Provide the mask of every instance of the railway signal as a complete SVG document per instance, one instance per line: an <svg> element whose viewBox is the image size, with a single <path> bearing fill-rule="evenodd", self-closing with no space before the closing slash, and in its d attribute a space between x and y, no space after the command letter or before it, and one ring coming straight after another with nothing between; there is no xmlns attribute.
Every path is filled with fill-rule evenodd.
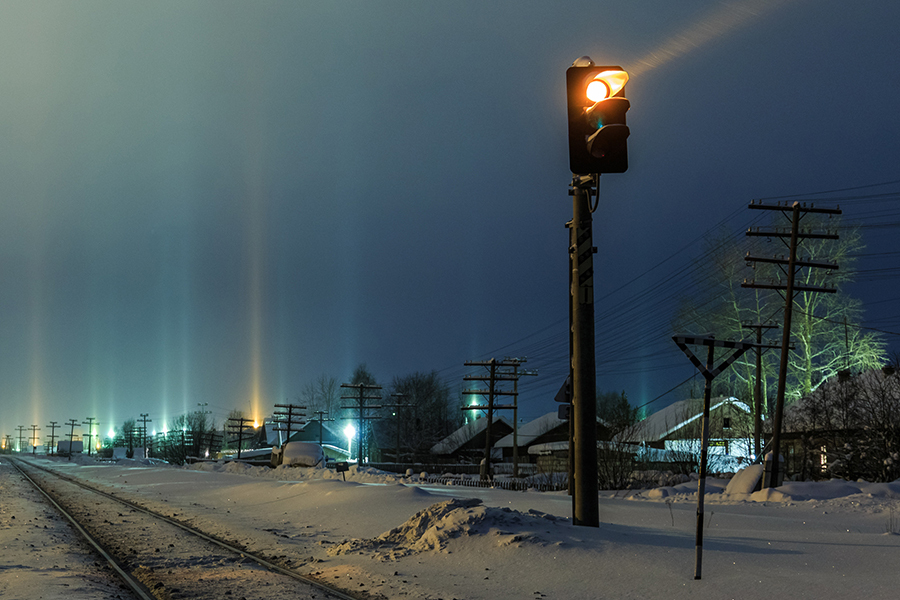
<svg viewBox="0 0 900 600"><path fill-rule="evenodd" d="M582 57L574 62L566 73L570 168L575 175L582 175L625 172L628 166L627 157L627 139L630 133L624 114L630 109L630 102L624 97L624 87L628 80L628 74L618 66L596 66L589 57Z"/></svg>

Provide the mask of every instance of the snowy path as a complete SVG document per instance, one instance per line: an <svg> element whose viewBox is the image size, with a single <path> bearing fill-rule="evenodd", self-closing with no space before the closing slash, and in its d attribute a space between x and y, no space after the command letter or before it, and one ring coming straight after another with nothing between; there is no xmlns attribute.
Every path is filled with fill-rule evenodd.
<svg viewBox="0 0 900 600"><path fill-rule="evenodd" d="M707 498L703 580L693 581L695 498L689 486L670 490L667 498L601 496L601 528L575 528L570 525L571 500L565 495L442 486L407 486L392 477L352 470L346 483L328 471L297 469L265 469L210 465L195 469L117 465L70 465L61 467L130 496L184 515L205 529L239 541L267 555L287 555L310 572L342 587L388 598L483 600L635 598L740 598L893 599L900 596L900 536L888 533L894 516L894 531L900 531L900 484L886 484L863 493L858 487L823 484L792 484L796 500L786 495L778 501L755 502L746 497L724 497L720 483ZM478 498L483 501L443 513L416 514L450 498Z"/></svg>

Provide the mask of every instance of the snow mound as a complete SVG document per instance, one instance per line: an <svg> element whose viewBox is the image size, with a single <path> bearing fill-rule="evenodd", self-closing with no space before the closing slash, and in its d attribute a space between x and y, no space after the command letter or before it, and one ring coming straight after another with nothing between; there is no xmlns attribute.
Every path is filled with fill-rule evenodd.
<svg viewBox="0 0 900 600"><path fill-rule="evenodd" d="M372 552L375 558L382 561L395 560L412 554L445 550L449 540L464 536L485 536L492 533L497 547L518 546L523 542L544 543L532 531L541 528L545 531L548 523L556 524L559 518L533 509L525 513L506 508L484 507L480 498L459 499L455 498L437 503L417 513L403 524L373 539L349 539L327 550L328 556L335 556L355 552Z"/></svg>
<svg viewBox="0 0 900 600"><path fill-rule="evenodd" d="M749 495L753 493L756 486L763 474L763 465L758 464L748 466L735 475L729 482L725 490L725 495Z"/></svg>
<svg viewBox="0 0 900 600"><path fill-rule="evenodd" d="M664 486L647 490L641 490L627 497L631 500L661 500L679 496L682 501L696 495L698 491L698 484L692 475L690 480L676 485L668 486ZM705 486L705 492L707 495L714 494L722 494L730 480L708 477L707 476Z"/></svg>
<svg viewBox="0 0 900 600"><path fill-rule="evenodd" d="M305 442L288 442L281 452L283 465L294 465L308 467L314 467L324 462L324 456L321 445Z"/></svg>

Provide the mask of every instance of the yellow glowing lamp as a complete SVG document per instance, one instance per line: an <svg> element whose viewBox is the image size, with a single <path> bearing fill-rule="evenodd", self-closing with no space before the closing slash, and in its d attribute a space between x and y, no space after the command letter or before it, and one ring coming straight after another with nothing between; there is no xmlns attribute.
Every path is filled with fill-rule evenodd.
<svg viewBox="0 0 900 600"><path fill-rule="evenodd" d="M588 100L595 103L613 96L623 89L628 80L628 74L622 70L606 70L596 75L588 82L585 92Z"/></svg>

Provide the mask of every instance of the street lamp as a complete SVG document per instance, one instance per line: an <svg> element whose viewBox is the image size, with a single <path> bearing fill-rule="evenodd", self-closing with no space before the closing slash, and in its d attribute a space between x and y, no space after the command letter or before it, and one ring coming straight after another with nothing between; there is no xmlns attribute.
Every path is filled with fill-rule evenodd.
<svg viewBox="0 0 900 600"><path fill-rule="evenodd" d="M343 431L348 440L348 459L352 459L352 441L356 434L356 429L352 424L348 424Z"/></svg>

